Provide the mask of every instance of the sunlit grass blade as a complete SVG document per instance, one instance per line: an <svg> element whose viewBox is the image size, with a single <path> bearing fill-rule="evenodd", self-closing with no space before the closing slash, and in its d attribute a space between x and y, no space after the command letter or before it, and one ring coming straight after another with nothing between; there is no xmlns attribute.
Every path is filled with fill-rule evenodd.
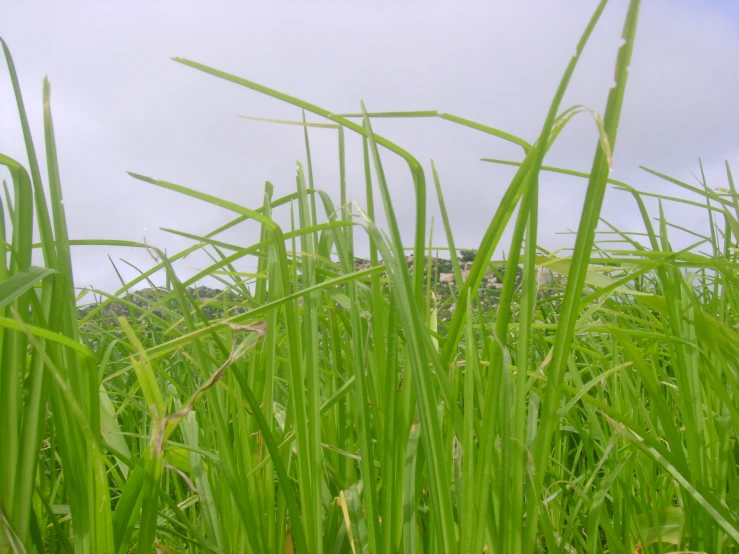
<svg viewBox="0 0 739 554"><path fill-rule="evenodd" d="M549 462L551 439L554 427L559 395L559 385L562 379L577 317L579 302L591 253L595 230L599 219L609 170L605 152L599 146L594 159L573 254L572 271L569 276L551 361L547 373L548 377L535 453L536 477L539 484L543 483ZM611 149L615 148L617 131L633 49L640 1L633 0L630 5L623 33L624 44L619 49L615 78L616 86L610 90L604 117L605 127ZM526 543L528 548L533 546L536 514L528 514L528 534Z"/></svg>
<svg viewBox="0 0 739 554"><path fill-rule="evenodd" d="M173 58L175 61L217 77L245 87L288 103L325 118L332 120L346 128L366 137L366 132L363 127L344 118L334 116L331 112L317 106L243 78L223 72L183 58ZM408 152L395 144L380 136L375 136L376 143L388 149L405 160L411 172L414 184L416 197L416 218L414 248L414 256L418 259L422 259L425 242L426 220L426 185L423 170L418 161ZM423 273L415 268L413 279L416 300L421 306L422 302Z"/></svg>

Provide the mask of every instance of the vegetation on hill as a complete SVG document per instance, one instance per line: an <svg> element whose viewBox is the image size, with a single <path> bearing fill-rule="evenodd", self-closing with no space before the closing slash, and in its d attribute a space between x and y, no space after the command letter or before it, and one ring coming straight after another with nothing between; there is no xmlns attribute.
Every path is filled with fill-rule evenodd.
<svg viewBox="0 0 739 554"><path fill-rule="evenodd" d="M164 324L165 313L179 314L179 306L172 289L152 286L127 293L123 299L109 298L104 301L88 302L79 308L78 317L85 322L90 335L95 337L100 326L118 326L118 317L125 317L132 321L155 321ZM187 288L188 310L192 313L194 302L198 304L208 320L215 320L245 312L254 302L254 296L249 287L222 289L200 286ZM424 296L431 296L439 321L449 321L456 307L457 287L453 279L453 265L451 260L426 256L424 260ZM479 298L474 307L492 316L498 303L506 269L505 265L491 264L487 270L478 292ZM458 263L463 275L471 270L474 254L458 258ZM355 270L362 271L372 267L369 260L355 257ZM517 267L516 276L517 286L520 286L522 272ZM408 256L406 260L410 272L413 266L413 256ZM546 285L552 281L549 277L542 284ZM387 276L382 274L383 282L387 283ZM94 317L88 317L94 311Z"/></svg>

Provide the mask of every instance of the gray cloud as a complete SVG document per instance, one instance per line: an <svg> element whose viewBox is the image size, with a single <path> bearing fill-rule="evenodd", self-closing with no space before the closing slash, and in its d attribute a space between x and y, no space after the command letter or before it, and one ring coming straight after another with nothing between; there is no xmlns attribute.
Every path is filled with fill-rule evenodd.
<svg viewBox="0 0 739 554"><path fill-rule="evenodd" d="M185 185L252 207L260 205L265 180L275 183L277 197L295 190L295 160L305 160L302 130L239 119L238 114L298 120L300 110L170 61L170 56L181 56L242 76L338 112L358 112L360 97L374 111L435 109L482 122L534 141L562 73L597 2L589 1L548 2L539 1L487 4L416 3L349 5L336 3L284 4L276 7L215 3L206 8L197 3L58 4L17 2L7 10L5 37L15 58L38 147L43 148L40 93L42 76L49 74L65 198L72 238L142 239L174 253L191 242L157 230L162 226L205 234L233 215L132 179L124 171L129 170ZM739 18L719 3L663 1L644 2L616 152L613 176L653 192L683 195L678 189L638 170L641 164L689 181L701 156L714 186L727 186L722 161L739 162L739 77L730 69L739 66ZM521 159L520 148L441 120L376 120L375 130L409 150L425 165L431 190L429 158L437 162L458 245L476 247L513 172L478 160L482 157ZM611 80L627 2L609 5L577 70L563 107L581 103L602 112ZM554 249L568 244L569 238L554 233L576 227L586 181L545 174L542 178L541 244ZM571 124L547 158L546 163L588 171L597 140L594 123L582 114ZM316 186L328 191L339 204L337 144L335 131L310 130ZM385 151L383 158L406 239L413 239L413 187L405 165ZM76 248L76 285L114 289L117 280L102 248ZM5 72L0 78L0 152L26 160ZM641 230L630 197L609 191L603 216L625 229ZM351 198L365 205L360 140L348 134L348 171ZM257 227L246 225L225 235L224 239L247 245L258 239ZM667 214L681 225L702 224L701 215L670 205ZM145 268L152 262L144 252L118 248L110 253ZM435 243L444 242L434 194L429 194L429 216L436 215ZM203 266L208 259L196 256L177 266L184 276ZM278 221L289 225L289 213L283 209ZM118 264L128 278L136 272Z"/></svg>

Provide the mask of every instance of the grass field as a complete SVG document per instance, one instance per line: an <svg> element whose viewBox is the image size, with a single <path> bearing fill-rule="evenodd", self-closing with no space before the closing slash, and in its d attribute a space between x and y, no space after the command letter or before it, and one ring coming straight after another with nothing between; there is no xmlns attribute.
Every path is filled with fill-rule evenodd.
<svg viewBox="0 0 739 554"><path fill-rule="evenodd" d="M35 148L10 53L3 42L28 156L23 164L0 154L8 175L0 224L0 359L0 553L12 552L427 553L599 553L736 552L739 541L739 479L738 471L739 389L739 198L728 163L725 183L692 185L652 171L674 187L674 196L658 196L660 211L650 214L645 201L654 197L608 177L636 36L639 0L631 0L605 113L596 116L600 137L589 174L541 165L546 153L572 117L591 117L585 109L560 106L571 76L606 3L601 2L580 40L534 144L494 128L446 114L422 112L337 114L238 77L177 57L176 62L290 104L322 119L322 123L293 122L305 129L306 163L298 163L295 193L276 199L268 182L260 204L244 207L185 186L131 173L132 178L230 210L234 218L204 237L177 231L193 241L187 250L168 256L151 246L127 241L73 240L68 236L57 161L48 80L44 84L44 149ZM439 117L522 147L521 160L488 160L518 167L463 279L444 200L444 183L404 149L371 131L376 117ZM79 318L70 249L88 245L147 248L155 264ZM561 172L588 183L572 256L557 258L538 246L539 174ZM382 163L388 155L404 158L416 184L414 262L410 271ZM439 317L437 279L420 261L436 253L428 238L427 191L432 186L439 200L455 282L448 288L456 308L449 317ZM334 199L313 188L309 135L315 125L337 133L342 198ZM711 229L684 250L673 250L662 204L681 203L706 215ZM628 191L645 228L639 233L619 232L600 217L607 187ZM478 291L500 246L508 253L498 300L482 309ZM366 203L348 203L344 173L348 163L365 165ZM179 279L171 264L198 250L209 252L213 265L187 280ZM261 224L259 242L227 244L218 235L249 219ZM163 272L168 286L144 308L129 295ZM227 293L216 299L193 296L191 287L206 277L219 279ZM344 159L344 139L349 132L363 136L364 159ZM369 236L369 263L357 270L354 247L358 236ZM102 317L113 300L131 309L119 318ZM294 225L283 230L272 215L290 209ZM253 275L241 274L234 265L249 259L258 267ZM540 286L539 269L552 269L558 278ZM49 175L42 177L36 152L44 150ZM381 211L388 221L386 230L372 224ZM43 264L31 265L34 248L41 251ZM504 230L513 230L510 244L501 245Z"/></svg>

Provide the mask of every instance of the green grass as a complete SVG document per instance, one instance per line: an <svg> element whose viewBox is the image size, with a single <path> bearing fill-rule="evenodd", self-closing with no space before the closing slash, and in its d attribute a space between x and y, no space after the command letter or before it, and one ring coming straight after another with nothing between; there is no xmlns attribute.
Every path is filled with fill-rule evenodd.
<svg viewBox="0 0 739 554"><path fill-rule="evenodd" d="M10 53L3 42L28 158L26 165L0 155L9 175L2 211L0 289L0 552L240 552L359 553L698 552L731 553L739 546L739 489L737 435L739 428L739 262L739 196L727 163L727 183L691 185L648 169L676 189L672 196L643 193L609 175L636 34L639 1L631 0L605 113L595 116L600 136L589 173L542 165L548 150L572 117L593 115L584 107L563 108L560 102L606 3L599 4L556 91L539 136L531 143L504 131L446 113L413 112L337 114L253 82L181 58L174 61L302 109L303 120L289 123L304 129L306 156L297 166L295 193L276 199L268 182L260 205L244 207L185 186L131 172L132 178L230 210L235 218L203 237L172 229L194 245L169 257L150 246L125 241L72 240L67 235L50 104L50 86L44 82L44 148L49 175L42 177ZM523 147L521 160L486 160L518 167L489 225L465 280L444 199L444 169L430 166L455 281L445 292L456 305L452 315L440 317L440 284L421 260L435 252L427 219L427 170L411 153L373 132L372 121L380 117L436 117ZM157 262L78 317L70 250L88 245L148 248ZM554 171L588 183L572 256L557 257L538 246L539 175ZM410 271L382 161L390 154L406 160L415 188L414 262ZM341 192L338 204L313 185L309 138L314 132L337 134ZM695 245L674 251L669 237L676 225L666 220L662 205L677 202L709 216L709 234L694 231ZM623 232L609 224L601 206L607 186L629 194L645 228L639 233ZM478 290L501 246L507 253L497 305L484 304ZM348 203L345 170L349 163L363 163L367 183L365 204ZM218 235L249 219L262 225L258 242L244 245L224 243ZM187 280L179 279L172 264L195 251L208 252L212 265ZM162 272L168 285L144 307L130 300L131 293ZM207 276L221 281L225 293L217 299L194 298L190 287ZM346 160L344 144L349 131L363 137L363 160ZM369 236L369 268L355 269L355 236ZM129 308L129 317L105 318L105 307L116 301ZM541 287L536 276L543 266L561 277ZM292 227L282 230L273 214L289 209ZM240 274L236 264L256 264L252 275ZM656 196L661 209L651 214L645 201ZM42 251L43 265L32 266L33 249ZM323 123L306 122L306 111L322 118ZM501 244L504 230L512 229L511 243ZM372 223L383 212L387 230Z"/></svg>

